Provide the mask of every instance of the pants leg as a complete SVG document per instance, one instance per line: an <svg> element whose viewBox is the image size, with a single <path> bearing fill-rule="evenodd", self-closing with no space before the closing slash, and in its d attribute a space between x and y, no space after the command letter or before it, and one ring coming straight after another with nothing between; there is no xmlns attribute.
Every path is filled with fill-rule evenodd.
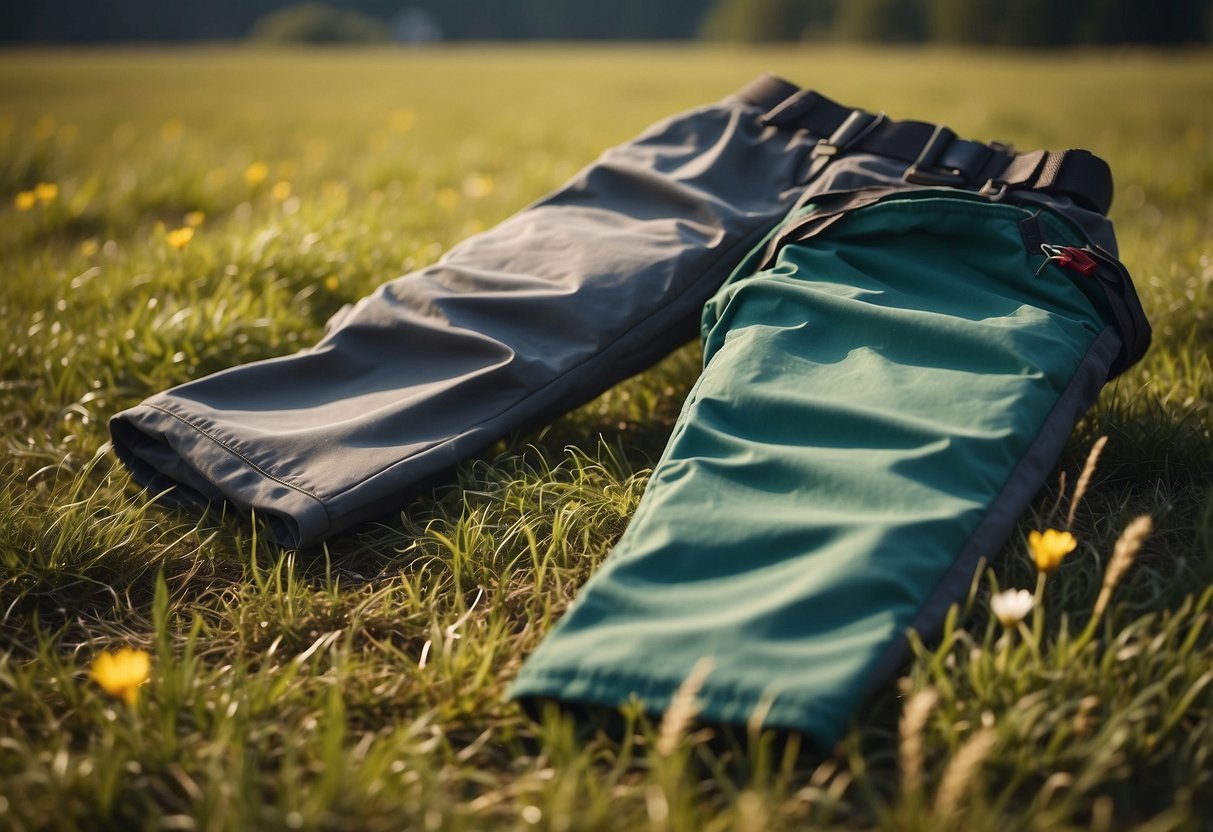
<svg viewBox="0 0 1213 832"><path fill-rule="evenodd" d="M361 520L400 506L410 486L476 452L515 428L552 418L587 401L693 337L700 309L748 249L780 220L798 195L812 137L804 130L763 125L760 116L796 88L766 75L735 96L661 122L634 140L610 150L561 189L496 227L461 243L433 266L391 281L353 307L318 345L297 354L236 367L150 397L110 421L115 450L138 482L181 503L202 504L223 500L266 518L283 545L309 546Z"/></svg>
<svg viewBox="0 0 1213 832"><path fill-rule="evenodd" d="M523 667L510 695L616 706L637 695L654 712L663 711L699 659L713 660L700 692L702 718L742 724L763 707L766 725L803 731L826 748L837 740L866 692L887 678L907 655L905 632L937 635L949 605L964 596L979 558L996 553L1051 469L1077 419L1095 399L1122 344L1104 301L1091 280L1051 264L1025 241L1021 223L1037 224L1054 243L1082 245L1079 227L1045 207L992 202L973 193L928 189L892 195L848 214L808 239L789 243L760 271L739 270L707 305L704 317L705 363L628 531L565 616Z"/></svg>

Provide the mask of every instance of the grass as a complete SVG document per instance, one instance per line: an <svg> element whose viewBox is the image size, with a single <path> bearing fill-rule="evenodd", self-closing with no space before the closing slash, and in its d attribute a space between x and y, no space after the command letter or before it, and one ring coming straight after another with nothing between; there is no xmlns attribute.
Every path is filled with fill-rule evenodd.
<svg viewBox="0 0 1213 832"><path fill-rule="evenodd" d="M765 51L544 47L393 52L100 51L0 53L0 734L0 827L19 829L784 829L1199 829L1213 814L1213 58L1207 53L1010 54L814 49ZM459 469L458 479L311 557L280 549L237 518L198 519L149 505L106 449L105 418L155 391L233 364L285 353L315 341L334 310L551 190L598 152L664 115L724 94L769 69L842 100L1024 146L1087 146L1111 161L1119 187L1112 217L1157 335L1149 357L1108 388L1072 438L1058 471L1073 484L1096 437L1110 437L1073 525L1080 546L1048 580L1034 621L1006 634L986 610L991 591L1036 584L1024 540L1029 529L1063 525L1073 491L1058 479L1044 489L1005 552L994 553L940 642L919 646L901 681L862 706L844 741L824 757L799 752L796 738L715 733L693 722L693 697L659 721L626 710L620 732L550 713L535 723L501 698L505 685L623 530L699 365L694 345L540 432L512 437ZM132 708L87 680L94 657L124 644L151 652L153 674ZM1095 624L1091 613L1118 536L1134 517L1149 514L1155 529ZM206 217L180 251L165 237L196 210ZM59 190L19 211L18 194L44 181ZM254 162L266 165L264 182L245 178Z"/></svg>

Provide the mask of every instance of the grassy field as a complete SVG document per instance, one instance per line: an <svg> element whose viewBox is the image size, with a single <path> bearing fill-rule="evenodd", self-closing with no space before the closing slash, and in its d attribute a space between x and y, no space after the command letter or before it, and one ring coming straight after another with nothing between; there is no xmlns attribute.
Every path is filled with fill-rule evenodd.
<svg viewBox="0 0 1213 832"><path fill-rule="evenodd" d="M1144 829L1213 829L1213 54L873 52L814 47L785 51L707 51L689 48L481 48L415 52L119 51L0 53L0 816L0 828L213 829ZM623 529L699 364L694 344L541 432L511 438L459 470L459 480L309 557L280 549L236 519L197 519L148 505L107 449L106 418L155 391L240 362L286 353L317 340L332 312L553 189L600 151L666 114L724 95L765 69L890 116L944 121L963 135L1033 147L1088 147L1111 161L1119 186L1112 217L1156 334L1151 354L1104 392L1009 546L992 557L941 643L922 647L900 681L863 707L843 743L823 758L769 735L738 741L681 721L629 717L622 737L551 715L537 725L501 698L505 686ZM1080 544L1048 582L1036 621L1004 641L986 603L995 586L1034 587L1027 531L1063 523L1086 454L1101 435L1109 441L1072 526ZM108 696L88 675L96 656L126 645L151 653L150 680L130 702ZM1140 514L1155 526L1100 618L1091 614L1119 534Z"/></svg>

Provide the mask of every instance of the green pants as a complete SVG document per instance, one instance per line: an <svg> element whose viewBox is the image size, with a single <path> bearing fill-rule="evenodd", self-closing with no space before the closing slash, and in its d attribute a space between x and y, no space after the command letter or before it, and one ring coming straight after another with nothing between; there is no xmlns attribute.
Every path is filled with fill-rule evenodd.
<svg viewBox="0 0 1213 832"><path fill-rule="evenodd" d="M699 660L712 660L700 697L706 720L743 723L762 708L766 725L801 730L826 747L838 739L865 693L888 678L907 657L907 630L936 635L951 604L964 596L980 557L995 554L1054 464L1075 423L1095 398L1122 348L1111 303L1096 277L1046 262L1038 239L1069 246L1085 246L1082 230L1051 209L1002 203L960 190L920 190L890 195L845 214L805 238L761 245L709 302L703 315L704 366L626 535L518 677L511 695L616 705L638 695L652 711L661 711ZM811 205L784 225L812 229Z"/></svg>

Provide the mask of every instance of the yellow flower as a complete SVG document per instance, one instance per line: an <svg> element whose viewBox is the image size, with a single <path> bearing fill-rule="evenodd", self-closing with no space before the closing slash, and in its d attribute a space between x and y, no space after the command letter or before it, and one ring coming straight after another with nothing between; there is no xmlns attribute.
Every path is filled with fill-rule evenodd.
<svg viewBox="0 0 1213 832"><path fill-rule="evenodd" d="M401 108L390 112L388 121L390 128L394 131L400 133L406 132L412 128L415 122L416 115L411 109Z"/></svg>
<svg viewBox="0 0 1213 832"><path fill-rule="evenodd" d="M97 254L100 248L98 241L95 239L86 239L81 245L81 253L84 257L89 258Z"/></svg>
<svg viewBox="0 0 1213 832"><path fill-rule="evenodd" d="M457 191L449 187L440 188L436 195L436 201L440 208L447 210L452 210L458 205L460 197Z"/></svg>
<svg viewBox="0 0 1213 832"><path fill-rule="evenodd" d="M52 183L40 182L34 187L34 192L39 201L45 204L54 200L59 195L59 188L57 184Z"/></svg>
<svg viewBox="0 0 1213 832"><path fill-rule="evenodd" d="M322 186L322 194L327 198L341 200L348 199L349 193L349 189L346 183L335 180L326 180Z"/></svg>
<svg viewBox="0 0 1213 832"><path fill-rule="evenodd" d="M108 694L114 697L123 699L129 705L134 705L138 698L138 688L150 677L150 656L146 651L124 648L115 653L103 652L93 661L90 671L90 678L98 684Z"/></svg>
<svg viewBox="0 0 1213 832"><path fill-rule="evenodd" d="M334 292L338 290L340 286L340 282L338 277L334 275L330 275L325 278L324 283L325 288L330 292Z"/></svg>
<svg viewBox="0 0 1213 832"><path fill-rule="evenodd" d="M185 214L184 219L184 225L192 228L196 228L202 225L205 219L205 214L201 211L192 211Z"/></svg>
<svg viewBox="0 0 1213 832"><path fill-rule="evenodd" d="M165 122L161 127L161 135L164 142L169 143L173 143L179 141L182 137L185 130L185 126L182 120L178 118L172 118Z"/></svg>
<svg viewBox="0 0 1213 832"><path fill-rule="evenodd" d="M1030 532L1028 541L1036 566L1042 573L1049 574L1056 570L1065 556L1076 548L1077 540L1070 532L1048 529L1042 532L1034 530Z"/></svg>
<svg viewBox="0 0 1213 832"><path fill-rule="evenodd" d="M14 201L16 208L20 211L30 211L37 203L37 194L31 190L29 191L22 191L17 194Z"/></svg>
<svg viewBox="0 0 1213 832"><path fill-rule="evenodd" d="M290 197L291 193L291 186L289 182L284 180L274 184L271 193L275 200L282 201Z"/></svg>
<svg viewBox="0 0 1213 832"><path fill-rule="evenodd" d="M34 126L34 135L37 140L46 140L51 138L55 131L55 122L53 118L44 114L38 118Z"/></svg>
<svg viewBox="0 0 1213 832"><path fill-rule="evenodd" d="M192 227L187 226L166 232L166 238L169 244L175 249L180 250L184 248L193 238L195 231Z"/></svg>
<svg viewBox="0 0 1213 832"><path fill-rule="evenodd" d="M267 177L269 172L268 167L264 162L254 162L246 168L244 175L247 184L255 187L264 181Z"/></svg>
<svg viewBox="0 0 1213 832"><path fill-rule="evenodd" d="M991 596L989 603L991 610L1004 628L1014 628L1026 617L1034 605L1034 598L1031 592L1025 589L1014 590L1008 589Z"/></svg>
<svg viewBox="0 0 1213 832"><path fill-rule="evenodd" d="M495 186L494 180L489 176L481 174L470 174L464 181L462 185L462 189L465 196L472 199L477 199L488 196L493 193Z"/></svg>

